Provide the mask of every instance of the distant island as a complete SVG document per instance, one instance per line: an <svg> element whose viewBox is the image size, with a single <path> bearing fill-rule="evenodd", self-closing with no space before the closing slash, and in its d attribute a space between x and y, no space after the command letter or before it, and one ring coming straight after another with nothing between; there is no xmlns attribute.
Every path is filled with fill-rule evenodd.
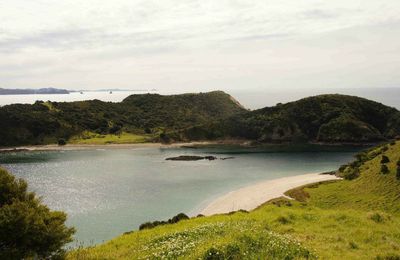
<svg viewBox="0 0 400 260"><path fill-rule="evenodd" d="M67 90L65 89L49 88L31 89L10 89L0 88L0 95L20 95L39 94L67 94L71 93Z"/></svg>

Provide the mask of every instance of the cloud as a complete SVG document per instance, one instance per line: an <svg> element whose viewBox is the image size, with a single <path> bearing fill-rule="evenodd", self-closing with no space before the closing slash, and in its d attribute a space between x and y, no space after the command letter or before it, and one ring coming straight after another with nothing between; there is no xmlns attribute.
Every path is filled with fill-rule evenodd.
<svg viewBox="0 0 400 260"><path fill-rule="evenodd" d="M337 18L341 15L337 12L334 12L321 9L309 9L311 10L307 10L301 13L301 16L306 18L309 19L330 19Z"/></svg>
<svg viewBox="0 0 400 260"><path fill-rule="evenodd" d="M337 84L340 77L349 81L354 85L361 84L363 77L377 84L390 74L385 72L398 68L399 51L393 47L400 42L400 37L396 33L399 27L400 4L398 0L331 1L315 0L302 1L284 0L247 1L235 0L194 0L180 1L176 0L154 1L150 0L78 1L71 0L61 1L41 0L37 1L14 0L5 4L0 1L0 82L6 82L9 87L16 85L34 86L49 85L72 88L76 85L94 88L112 84L123 87L134 84L160 89L178 88L184 86L231 87L245 88L249 86L257 87L299 85L325 84L328 79ZM379 64L378 73L372 73L364 67ZM341 68L355 72L352 79ZM397 76L390 76L394 85L398 80ZM377 55L388 52L392 55Z"/></svg>
<svg viewBox="0 0 400 260"><path fill-rule="evenodd" d="M72 30L52 31L40 32L35 34L12 38L7 38L0 41L0 51L5 52L16 51L19 49L27 47L32 48L69 48L85 41L89 38L91 33L89 30L81 29L70 29Z"/></svg>

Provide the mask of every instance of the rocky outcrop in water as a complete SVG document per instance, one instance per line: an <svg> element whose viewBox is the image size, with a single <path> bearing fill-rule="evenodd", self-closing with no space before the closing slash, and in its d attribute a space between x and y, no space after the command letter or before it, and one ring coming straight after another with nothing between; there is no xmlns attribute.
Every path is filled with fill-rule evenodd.
<svg viewBox="0 0 400 260"><path fill-rule="evenodd" d="M218 159L214 156L201 156L185 155L181 155L181 156L166 158L166 160L177 161L190 161L207 160L214 160Z"/></svg>

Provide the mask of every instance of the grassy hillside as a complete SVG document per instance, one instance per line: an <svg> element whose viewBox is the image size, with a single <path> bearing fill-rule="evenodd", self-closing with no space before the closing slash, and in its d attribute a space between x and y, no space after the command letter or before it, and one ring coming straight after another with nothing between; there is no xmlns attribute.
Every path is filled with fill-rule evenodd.
<svg viewBox="0 0 400 260"><path fill-rule="evenodd" d="M56 143L60 137L67 140L73 138L74 143L90 143L88 132L101 138L112 139L111 142L117 142L121 140L121 136L126 141L148 141L160 136L165 131L174 131L188 127L217 121L241 112L244 110L232 97L220 91L205 93L164 96L156 94L133 95L128 97L120 103L103 102L98 100L73 102L37 102L33 105L27 105L17 104L0 107L0 146L7 146L31 144L39 144ZM128 134L134 135L139 138L126 138ZM96 144L102 140L93 140ZM167 138L163 134L161 138Z"/></svg>
<svg viewBox="0 0 400 260"><path fill-rule="evenodd" d="M389 107L379 103L358 97L341 95L322 95L305 98L297 101L265 108L237 115L216 124L211 124L204 127L194 127L184 132L189 139L206 137L211 138L241 138L266 142L326 142L330 143L345 142L371 142L380 141L400 135L400 112L394 108Z"/></svg>
<svg viewBox="0 0 400 260"><path fill-rule="evenodd" d="M239 212L233 214L194 218L182 221L176 224L159 226L151 229L128 233L104 244L95 247L73 251L68 255L69 259L199 259L313 259L317 257L323 259L400 259L400 176L396 177L400 155L400 141L372 149L362 156L362 163L357 166L360 171L359 176L354 179L321 184L314 184L287 192L298 200L276 199L249 213ZM389 172L382 172L382 165L387 165ZM385 155L390 162L380 163Z"/></svg>

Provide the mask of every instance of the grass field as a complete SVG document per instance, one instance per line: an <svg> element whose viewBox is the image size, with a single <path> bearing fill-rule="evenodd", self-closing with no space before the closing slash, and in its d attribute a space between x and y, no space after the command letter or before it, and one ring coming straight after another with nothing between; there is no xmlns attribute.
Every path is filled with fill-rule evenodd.
<svg viewBox="0 0 400 260"><path fill-rule="evenodd" d="M81 134L73 137L67 143L74 144L91 144L95 145L110 144L126 144L139 143L150 142L154 136L148 135L141 135L124 132L123 133L114 135L112 134L103 135L90 132L85 132Z"/></svg>
<svg viewBox="0 0 400 260"><path fill-rule="evenodd" d="M217 259L389 259L400 259L400 180L396 179L397 162L400 158L400 142L388 146L387 150L360 166L360 177L353 180L345 180L299 188L287 193L299 200L276 199L249 213L239 212L232 214L193 218L189 220L184 220L176 224L160 226L152 229L132 232L121 236L104 244L91 248L79 249L69 253L68 259ZM387 155L390 161L387 165L390 171L387 175L381 173L381 163L382 155Z"/></svg>

